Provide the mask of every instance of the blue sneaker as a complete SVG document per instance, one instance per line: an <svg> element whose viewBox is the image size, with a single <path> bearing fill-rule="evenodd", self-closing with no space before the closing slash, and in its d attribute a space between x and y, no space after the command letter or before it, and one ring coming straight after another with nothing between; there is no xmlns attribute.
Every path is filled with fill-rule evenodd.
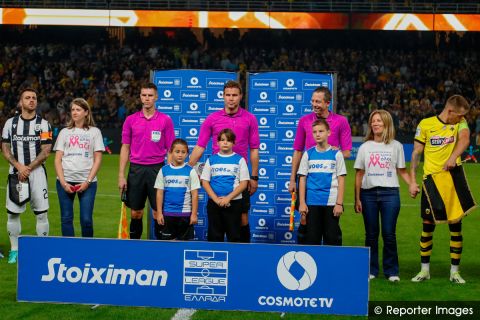
<svg viewBox="0 0 480 320"><path fill-rule="evenodd" d="M17 250L11 251L10 250L8 261L9 264L13 264L17 262L18 252Z"/></svg>

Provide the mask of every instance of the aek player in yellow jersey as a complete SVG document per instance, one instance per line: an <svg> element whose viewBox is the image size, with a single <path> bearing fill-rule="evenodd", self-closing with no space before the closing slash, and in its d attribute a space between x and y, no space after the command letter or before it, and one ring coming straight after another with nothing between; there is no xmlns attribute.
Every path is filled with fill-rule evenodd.
<svg viewBox="0 0 480 320"><path fill-rule="evenodd" d="M421 271L411 281L420 282L430 278L430 259L433 243L433 233L435 229L435 221L425 193L425 180L431 175L448 170L453 174L458 171L464 178L460 155L469 147L469 128L464 117L470 110L469 104L465 98L459 95L453 95L448 99L444 108L439 115L423 119L419 124L416 131L411 163L410 175L412 183L409 188L410 194L414 199L419 192L419 186L416 182L416 174L422 153L424 154L423 178L424 182L421 203L421 216L423 220L423 226L420 243ZM459 266L462 249L461 218L453 222L447 220L443 222L448 222L451 236L450 247L451 266L450 277L451 282L463 284L465 280L459 274ZM443 203L441 197L430 201ZM469 190L465 180L461 180L463 185ZM450 188L455 188L457 183L451 183ZM457 180L453 177L452 181Z"/></svg>

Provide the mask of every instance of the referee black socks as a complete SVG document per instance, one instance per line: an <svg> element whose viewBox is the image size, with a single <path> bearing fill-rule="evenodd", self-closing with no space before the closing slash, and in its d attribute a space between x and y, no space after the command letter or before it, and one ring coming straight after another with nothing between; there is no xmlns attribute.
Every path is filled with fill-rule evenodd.
<svg viewBox="0 0 480 320"><path fill-rule="evenodd" d="M132 217L130 224L130 239L140 239L142 235L143 230L143 226L142 219L133 219Z"/></svg>
<svg viewBox="0 0 480 320"><path fill-rule="evenodd" d="M241 226L240 233L240 242L243 243L250 243L250 236L251 238L250 227L248 223L247 225L243 226Z"/></svg>
<svg viewBox="0 0 480 320"><path fill-rule="evenodd" d="M304 244L306 243L306 239L307 225L305 224L300 224L298 228L297 235L297 240L298 244Z"/></svg>

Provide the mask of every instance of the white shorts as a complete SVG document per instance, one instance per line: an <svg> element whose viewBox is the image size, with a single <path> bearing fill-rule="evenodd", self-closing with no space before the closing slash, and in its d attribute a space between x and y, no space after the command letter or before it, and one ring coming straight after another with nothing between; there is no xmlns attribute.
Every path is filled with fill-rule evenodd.
<svg viewBox="0 0 480 320"><path fill-rule="evenodd" d="M47 211L49 209L48 194L48 185L46 172L44 167L40 166L35 169L31 172L29 176L30 196L30 207L34 213L43 212ZM9 193L9 187L7 182L6 207L7 211L16 214L23 213L26 209L26 204L20 206L10 200Z"/></svg>

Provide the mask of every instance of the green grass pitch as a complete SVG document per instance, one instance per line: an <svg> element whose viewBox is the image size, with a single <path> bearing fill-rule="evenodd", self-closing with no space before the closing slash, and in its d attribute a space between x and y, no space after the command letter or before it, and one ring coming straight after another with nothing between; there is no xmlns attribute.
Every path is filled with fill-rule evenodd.
<svg viewBox="0 0 480 320"><path fill-rule="evenodd" d="M401 281L397 283L390 283L381 277L370 281L370 301L466 301L479 300L480 284L480 254L479 256L480 238L477 234L480 223L479 208L463 220L464 247L462 256L461 269L462 275L468 282L464 285L453 285L448 280L450 264L449 251L449 233L447 225L438 225L434 235L434 247L431 262L431 280L417 284L410 282L410 278L419 271L419 240L421 228L421 220L419 216L419 197L414 200L409 197L406 185L402 183L401 190L402 207L398 222L397 231ZM6 259L1 259L0 264L0 319L165 319L169 319L175 314L176 309L100 306L94 309L85 305L27 303L16 303L16 265L8 265ZM94 214L94 231L96 237L115 238L117 230L120 208L120 202L117 188L118 156L105 154L99 174L99 182ZM353 161L347 161L348 173L346 183L345 212L341 220L344 244L350 246L362 246L364 242L364 231L361 216L354 213L353 206L354 175ZM53 154L47 161L49 185L50 212L49 210L50 234L57 236L61 234L59 207L55 189L55 175L53 165ZM280 313L227 312L223 311L197 311L192 319L280 319ZM471 189L478 201L478 192L480 185L480 165L466 164L465 166ZM0 217L0 248L5 255L9 253L9 241L6 229L6 214L4 209ZM22 234L35 235L35 220L29 208L22 216ZM359 319L359 317L321 316L286 314L282 319L311 319L315 318L330 319ZM0 164L0 176L4 177L4 185L0 186L0 203L5 204L5 191L7 172L7 163L3 158ZM75 217L75 229L78 236L80 230L78 213Z"/></svg>

